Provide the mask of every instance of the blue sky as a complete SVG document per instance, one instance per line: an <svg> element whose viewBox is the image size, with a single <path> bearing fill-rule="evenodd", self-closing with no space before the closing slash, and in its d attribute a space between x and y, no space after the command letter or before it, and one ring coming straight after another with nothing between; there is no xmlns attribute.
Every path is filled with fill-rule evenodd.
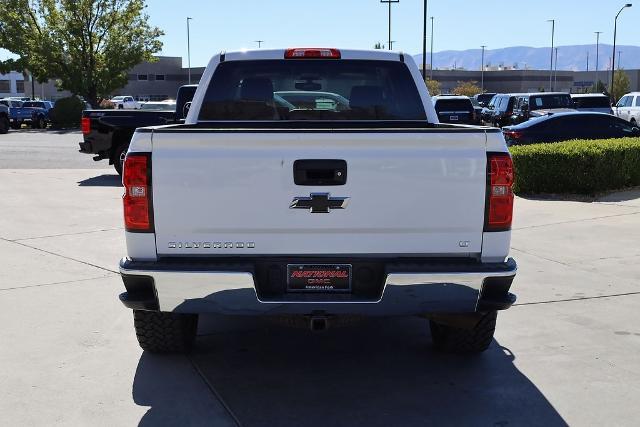
<svg viewBox="0 0 640 427"><path fill-rule="evenodd" d="M263 47L318 46L360 48L372 48L376 41L386 42L388 8L377 0L316 0L312 1L278 0L265 1L253 0L180 0L148 0L148 11L151 22L165 30L163 53L167 55L184 56L186 66L186 16L191 16L191 66L204 66L212 54L224 50L256 47L254 40L265 40ZM600 42L611 43L613 36L613 18L623 3L616 0L538 0L534 2L515 0L429 0L429 15L435 17L434 51L476 48L485 43L489 49L511 46L525 46L542 47L550 45L550 24L545 20L556 18L556 45L595 44L595 31L603 31ZM401 0L392 8L392 37L396 49L414 54L421 52L422 22L422 0ZM640 32L636 29L640 18L640 1L634 7L624 10L618 21L618 44L640 45Z"/></svg>
<svg viewBox="0 0 640 427"><path fill-rule="evenodd" d="M204 66L212 55L220 51L256 47L254 40L265 40L263 47L320 46L352 48L371 48L378 41L387 43L387 5L375 0L273 0L269 1L251 0L148 0L148 12L151 23L165 30L163 54L173 56L183 56L186 67L186 17L191 15L191 66ZM611 44L613 35L613 18L624 2L615 0L537 0L533 2L518 0L429 0L429 15L435 17L434 51L478 48L483 43L488 49L515 46L543 47L550 45L550 24L545 20L556 18L556 45L595 44L594 31L603 31L600 41ZM413 54L421 52L422 22L422 0L400 0L400 4L394 4L392 14L392 38L395 42L394 48ZM640 32L636 29L640 18L640 1L635 6L624 11L618 21L618 44L640 45ZM0 51L0 58L7 56Z"/></svg>

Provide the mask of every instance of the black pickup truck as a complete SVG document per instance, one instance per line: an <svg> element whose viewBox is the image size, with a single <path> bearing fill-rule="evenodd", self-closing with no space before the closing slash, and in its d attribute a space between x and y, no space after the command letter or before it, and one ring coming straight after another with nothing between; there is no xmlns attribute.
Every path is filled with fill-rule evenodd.
<svg viewBox="0 0 640 427"><path fill-rule="evenodd" d="M122 164L132 136L136 128L143 127L178 123L184 119L188 110L188 104L192 101L197 85L186 85L180 87L177 94L175 111L143 110L127 110L123 109L105 110L84 110L82 116L82 130L84 142L79 143L81 153L94 154L93 160L97 161L105 159L109 159L109 164L113 164L118 174L122 174Z"/></svg>

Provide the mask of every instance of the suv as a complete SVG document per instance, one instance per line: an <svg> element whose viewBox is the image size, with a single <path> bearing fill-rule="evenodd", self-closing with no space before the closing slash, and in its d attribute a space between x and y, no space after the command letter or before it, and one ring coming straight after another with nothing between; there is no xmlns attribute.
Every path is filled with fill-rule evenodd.
<svg viewBox="0 0 640 427"><path fill-rule="evenodd" d="M488 105L488 104L491 100L496 94L497 93L482 93L474 95L473 99L474 99L478 102L480 106L484 107Z"/></svg>
<svg viewBox="0 0 640 427"><path fill-rule="evenodd" d="M532 93L517 96L511 119L511 124L518 124L528 120L531 118L544 116L551 113L568 112L575 112L575 105L569 93L557 92L550 92L548 93L542 92L540 93Z"/></svg>
<svg viewBox="0 0 640 427"><path fill-rule="evenodd" d="M8 131L10 126L9 115L9 110L8 106L0 102L0 134L6 134Z"/></svg>
<svg viewBox="0 0 640 427"><path fill-rule="evenodd" d="M603 94L595 93L591 93L589 94L571 94L571 97L574 102L575 107L578 111L593 112L598 112L608 114L613 114L609 97Z"/></svg>
<svg viewBox="0 0 640 427"><path fill-rule="evenodd" d="M632 125L637 126L640 122L640 92L633 92L623 96L616 105L616 109L615 114L619 117L630 122Z"/></svg>
<svg viewBox="0 0 640 427"><path fill-rule="evenodd" d="M475 124L475 110L470 98L466 96L447 95L432 96L433 107L435 108L438 118L441 123Z"/></svg>
<svg viewBox="0 0 640 427"><path fill-rule="evenodd" d="M502 127L511 124L511 118L513 114L514 105L518 94L498 94L490 101L490 105L493 107L491 111L483 112L483 116L485 123L490 124L496 127Z"/></svg>

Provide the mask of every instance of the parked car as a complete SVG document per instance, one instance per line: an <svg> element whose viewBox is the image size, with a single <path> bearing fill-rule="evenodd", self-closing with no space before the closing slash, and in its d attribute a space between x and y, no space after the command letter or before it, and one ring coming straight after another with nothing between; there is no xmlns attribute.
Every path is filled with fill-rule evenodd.
<svg viewBox="0 0 640 427"><path fill-rule="evenodd" d="M521 94L497 94L491 101L493 104L493 108L487 111L483 111L483 115L485 123L498 127L506 126L511 124L515 104L517 97Z"/></svg>
<svg viewBox="0 0 640 427"><path fill-rule="evenodd" d="M598 112L608 114L613 114L611 103L607 95L596 93L592 93L588 94L570 94L577 111Z"/></svg>
<svg viewBox="0 0 640 427"><path fill-rule="evenodd" d="M481 115L483 107L480 104L475 98L471 97L470 100L473 106L474 110L474 117L473 124L478 125L482 124Z"/></svg>
<svg viewBox="0 0 640 427"><path fill-rule="evenodd" d="M441 123L474 124L475 118L475 114L473 105L468 96L446 95L438 95L432 97L432 101L439 120Z"/></svg>
<svg viewBox="0 0 640 427"><path fill-rule="evenodd" d="M199 314L213 312L237 315L297 315L315 330L324 330L336 315L392 316L415 315L429 319L435 346L446 351L473 353L484 351L491 344L498 310L509 308L516 298L508 291L516 274L516 262L508 257L513 204L513 164L500 130L439 123L413 57L392 52L327 49L276 49L216 54L205 70L185 124L137 129L125 158L123 206L127 253L118 266L126 290L118 299L132 310L137 339L142 348L151 352L188 351L195 339ZM334 92L349 100L349 109L333 112L317 104L283 117L278 112L273 93L296 86L302 81L314 81L304 90Z"/></svg>
<svg viewBox="0 0 640 427"><path fill-rule="evenodd" d="M141 110L146 110L167 111L171 111L175 112L176 108L176 101L167 100L165 101L151 101L142 103L140 107Z"/></svg>
<svg viewBox="0 0 640 427"><path fill-rule="evenodd" d="M22 109L26 109L31 111L31 127L39 129L44 129L50 121L49 115L50 111L53 107L53 103L49 101L25 101L22 105Z"/></svg>
<svg viewBox="0 0 640 427"><path fill-rule="evenodd" d="M109 100L113 104L116 109L140 109L140 104L131 96L116 96Z"/></svg>
<svg viewBox="0 0 640 427"><path fill-rule="evenodd" d="M485 106L481 108L480 115L480 119L482 124L492 124L492 119L495 106L495 102L499 96L496 94L487 102Z"/></svg>
<svg viewBox="0 0 640 427"><path fill-rule="evenodd" d="M474 99L478 102L481 107L483 107L487 106L490 101L496 94L497 93L493 93L485 92L486 93L482 93L474 95L473 99Z"/></svg>
<svg viewBox="0 0 640 427"><path fill-rule="evenodd" d="M569 93L555 92L543 93L538 93L522 94L517 96L513 108L513 112L511 119L511 124L518 124L535 117L540 117L550 113L575 112L575 105Z"/></svg>
<svg viewBox="0 0 640 427"><path fill-rule="evenodd" d="M640 122L640 92L633 92L623 96L616 105L615 111L615 115L629 122L636 127Z"/></svg>
<svg viewBox="0 0 640 427"><path fill-rule="evenodd" d="M179 88L174 109L170 110L143 109L135 111L122 109L116 110L85 110L82 114L82 124L83 142L79 143L81 153L94 154L93 161L108 159L118 173L122 174L122 164L132 136L137 128L147 126L171 124L179 122L185 118L194 95L197 85L186 85Z"/></svg>
<svg viewBox="0 0 640 427"><path fill-rule="evenodd" d="M503 132L508 145L522 145L536 143L547 143L564 141L574 139L598 139L627 137L640 135L640 129L621 119L610 114L590 112L570 112L566 113L555 113L542 117L535 118L518 125L504 127Z"/></svg>
<svg viewBox="0 0 640 427"><path fill-rule="evenodd" d="M0 103L0 134L6 134L9 130L10 126L9 115L9 110L8 106L7 106L2 103Z"/></svg>

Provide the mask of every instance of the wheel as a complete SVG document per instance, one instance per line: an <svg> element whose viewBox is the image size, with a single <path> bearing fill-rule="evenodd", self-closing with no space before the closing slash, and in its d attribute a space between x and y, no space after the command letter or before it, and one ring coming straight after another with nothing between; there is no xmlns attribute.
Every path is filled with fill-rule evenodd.
<svg viewBox="0 0 640 427"><path fill-rule="evenodd" d="M496 325L497 311L492 311L483 316L473 329L463 329L437 323L430 319L430 327L434 346L439 350L454 353L479 353L484 351L488 348L492 341Z"/></svg>
<svg viewBox="0 0 640 427"><path fill-rule="evenodd" d="M44 129L46 126L46 122L44 118L40 116L32 120L31 124L31 128L36 129Z"/></svg>
<svg viewBox="0 0 640 427"><path fill-rule="evenodd" d="M198 319L198 314L180 314L174 313L133 310L135 332L140 346L144 350L156 353L187 352L191 349L196 336Z"/></svg>
<svg viewBox="0 0 640 427"><path fill-rule="evenodd" d="M124 108L122 104L119 104L118 107L118 109L123 109Z"/></svg>
<svg viewBox="0 0 640 427"><path fill-rule="evenodd" d="M7 117L0 117L0 134L4 134L8 133L10 127L10 123Z"/></svg>
<svg viewBox="0 0 640 427"><path fill-rule="evenodd" d="M11 128L15 130L20 129L22 124L18 122L12 122L11 124Z"/></svg>
<svg viewBox="0 0 640 427"><path fill-rule="evenodd" d="M116 171L119 175L122 175L123 166L125 157L129 146L126 144L118 147L114 153L113 162L114 167Z"/></svg>

